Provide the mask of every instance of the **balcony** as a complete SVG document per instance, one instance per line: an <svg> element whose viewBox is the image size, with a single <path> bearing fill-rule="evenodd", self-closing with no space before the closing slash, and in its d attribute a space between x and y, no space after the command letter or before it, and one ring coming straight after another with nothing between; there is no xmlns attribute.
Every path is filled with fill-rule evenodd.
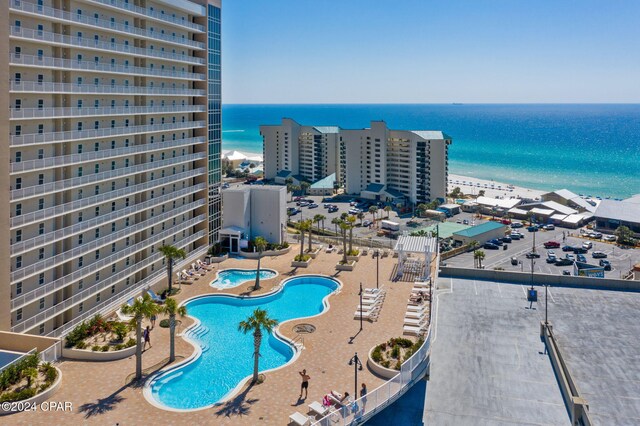
<svg viewBox="0 0 640 426"><path fill-rule="evenodd" d="M187 80L196 80L203 81L206 79L204 74L199 74L182 71L176 71L142 67L129 66L106 63L101 63L93 61L82 61L44 56L36 56L10 53L10 65L41 68L47 68L55 70L76 70L100 73L125 74L131 76L154 76Z"/></svg>
<svg viewBox="0 0 640 426"><path fill-rule="evenodd" d="M165 220L168 220L190 212L196 208L204 206L207 201L204 199L200 199L175 208L154 217L99 238L53 256L49 256L30 265L17 269L10 274L10 279L12 283L35 276L42 272L63 264L69 262L76 260L78 257L93 254L94 251L106 248L112 244L125 239L154 226Z"/></svg>
<svg viewBox="0 0 640 426"><path fill-rule="evenodd" d="M102 261L96 262L85 268L80 269L49 284L57 289L61 288L68 284L90 275L101 269L134 253L149 247L164 239L180 232L205 220L205 215L200 216L161 233L153 237L106 258ZM21 332L29 329L45 321L94 295L100 288L101 281L95 285L79 293L74 294L73 296L30 318L12 327L12 332ZM201 231L196 234L200 239L205 233ZM157 275L166 274L165 270L159 270Z"/></svg>
<svg viewBox="0 0 640 426"><path fill-rule="evenodd" d="M132 106L128 107L124 106L120 107L54 107L32 108L10 108L10 119L17 120L37 119L50 118L73 118L91 116L122 116L162 114L187 113L205 112L205 105L172 105L170 106Z"/></svg>
<svg viewBox="0 0 640 426"><path fill-rule="evenodd" d="M10 249L11 256L21 255L27 251L36 249L96 228L108 224L113 221L123 218L132 214L139 213L162 205L175 199L191 195L206 189L206 185L204 183L193 186L191 186L136 204L83 221L64 228L40 235L25 241L13 243Z"/></svg>
<svg viewBox="0 0 640 426"><path fill-rule="evenodd" d="M170 123L149 125L129 126L97 129L56 132L50 132L39 134L11 135L11 147L57 143L118 136L124 136L145 133L153 133L196 128L201 128L205 126L205 121L192 121L188 122Z"/></svg>
<svg viewBox="0 0 640 426"><path fill-rule="evenodd" d="M86 175L28 187L11 191L11 202L24 200L38 196L46 195L81 187L88 185L103 183L114 179L118 179L141 173L160 169L174 165L205 159L208 154L201 152L167 159L139 164L98 173L91 173Z"/></svg>
<svg viewBox="0 0 640 426"><path fill-rule="evenodd" d="M206 31L203 26L190 22L185 19L181 19L144 8L136 6L128 2L120 0L87 0L87 2L102 5L106 7L129 12L142 18L147 18L189 29L189 30L202 33Z"/></svg>
<svg viewBox="0 0 640 426"><path fill-rule="evenodd" d="M181 62L189 64L202 65L206 61L202 58L181 54L167 52L157 49L150 49L140 48L128 45L91 39L87 37L70 36L51 32L21 27L11 26L10 38L31 41L46 42L47 44L65 47L72 46L90 50L111 53L115 52L121 54L153 58L175 62Z"/></svg>
<svg viewBox="0 0 640 426"><path fill-rule="evenodd" d="M206 172L205 168L198 168L173 175L124 188L115 191L111 191L48 208L13 217L10 220L10 228L13 229L28 225L43 220L50 220L62 215L69 214L84 209L140 193L169 184L175 183L198 176L204 175Z"/></svg>
<svg viewBox="0 0 640 426"><path fill-rule="evenodd" d="M107 30L109 32L115 32L132 35L153 40L157 40L182 46L188 46L194 49L206 49L204 43L199 42L188 39L146 30L135 26L118 23L75 13L70 13L62 10L35 4L20 0L13 0L10 5L11 10L17 12L24 12L25 15L36 15L39 17L48 17L55 21L59 21L81 25L91 29L100 28Z"/></svg>
<svg viewBox="0 0 640 426"><path fill-rule="evenodd" d="M102 94L121 95L172 96L192 96L197 97L206 95L206 90L199 90L183 88L169 88L142 86L99 85L68 83L21 81L10 80L10 92L17 93L28 93L85 94Z"/></svg>

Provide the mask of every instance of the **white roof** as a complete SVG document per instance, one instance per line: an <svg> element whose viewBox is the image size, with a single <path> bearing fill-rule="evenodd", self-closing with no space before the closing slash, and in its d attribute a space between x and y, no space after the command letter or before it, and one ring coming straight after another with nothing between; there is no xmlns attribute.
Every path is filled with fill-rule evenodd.
<svg viewBox="0 0 640 426"><path fill-rule="evenodd" d="M555 214L551 216L551 219L562 221L568 216L564 214Z"/></svg>
<svg viewBox="0 0 640 426"><path fill-rule="evenodd" d="M509 210L508 209L508 213L516 214L521 215L525 215L529 212L526 210L525 210L517 208L513 208Z"/></svg>
<svg viewBox="0 0 640 426"><path fill-rule="evenodd" d="M576 210L569 207L563 205L554 201L546 201L540 204L548 208L564 214L566 215L578 213L577 212Z"/></svg>
<svg viewBox="0 0 640 426"><path fill-rule="evenodd" d="M534 208L530 210L532 213L540 215L549 216L553 214L554 212L554 210L539 208Z"/></svg>
<svg viewBox="0 0 640 426"><path fill-rule="evenodd" d="M425 247L426 245L426 250L432 253L436 252L437 239L433 237L415 236L403 235L399 237L394 250L396 251L400 251L400 246L404 252L414 252L425 253Z"/></svg>
<svg viewBox="0 0 640 426"><path fill-rule="evenodd" d="M565 223L567 223L576 224L592 216L593 215L589 213L586 213L582 214L576 214L568 215L565 219L561 220Z"/></svg>
<svg viewBox="0 0 640 426"><path fill-rule="evenodd" d="M222 158L233 161L236 160L246 160L254 162L262 162L263 160L262 155L256 154L249 154L238 151L233 150L223 153Z"/></svg>
<svg viewBox="0 0 640 426"><path fill-rule="evenodd" d="M600 202L594 215L599 218L619 220L622 221L634 223L640 223L640 203L634 201L622 200L624 201L607 200L605 199Z"/></svg>
<svg viewBox="0 0 640 426"><path fill-rule="evenodd" d="M554 193L563 198L567 200L571 200L574 198L579 197L578 195L566 189L562 189L554 191Z"/></svg>
<svg viewBox="0 0 640 426"><path fill-rule="evenodd" d="M501 199L482 196L478 196L476 200L478 204L487 206L492 207L498 206L497 207L506 209L510 209L514 207L522 202L522 200L516 198L506 199Z"/></svg>

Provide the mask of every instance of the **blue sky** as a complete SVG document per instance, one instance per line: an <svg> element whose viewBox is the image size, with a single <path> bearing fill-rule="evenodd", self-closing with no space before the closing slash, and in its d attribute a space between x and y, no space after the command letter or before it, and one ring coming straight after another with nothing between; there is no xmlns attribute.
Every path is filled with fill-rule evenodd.
<svg viewBox="0 0 640 426"><path fill-rule="evenodd" d="M512 0L223 0L223 103L414 103L611 102L640 102L640 0L538 0L532 1Z"/></svg>

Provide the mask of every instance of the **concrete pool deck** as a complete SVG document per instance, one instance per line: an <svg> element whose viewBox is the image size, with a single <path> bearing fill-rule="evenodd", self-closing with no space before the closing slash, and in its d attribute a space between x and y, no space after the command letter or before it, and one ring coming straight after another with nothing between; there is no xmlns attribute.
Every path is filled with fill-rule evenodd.
<svg viewBox="0 0 640 426"><path fill-rule="evenodd" d="M321 401L323 395L332 390L353 393L354 382L353 367L347 364L356 350L365 362L370 348L392 337L402 336L403 320L407 300L412 288L412 282L390 282L390 278L397 260L390 256L379 260L380 272L380 285L388 290L378 321L374 323L364 322L363 330L350 345L349 339L359 330L359 321L352 318L358 302L359 283L366 287L376 287L376 258L361 257L354 271L336 274L335 265L342 255L322 252L307 268L291 269L290 262L299 251L295 244L290 253L277 257L266 257L262 259L261 267L277 270L281 274L273 279L261 280L262 289L255 294L265 293L286 277L308 274L322 274L338 278L345 285L340 293L329 297L330 310L319 317L285 322L279 330L289 338L294 337L293 327L300 323L312 323L317 330L304 338L305 349L294 363L267 375L265 383L251 387L245 386L235 398L220 406L196 412L180 413L166 411L150 405L142 394L142 388L127 385L127 379L135 370L135 357L111 362L85 362L65 360L59 364L62 374L62 386L52 400L73 402L73 411L52 413L39 411L16 414L9 417L12 424L46 425L55 424L143 424L164 425L175 424L254 425L258 424L273 425L287 424L289 415L295 411L307 413L307 405L314 401ZM250 294L249 283L222 291L211 288L208 284L215 278L217 270L232 268L255 268L258 261L232 258L227 260L192 285L182 285L182 292L176 297L180 301L201 294ZM151 335L152 347L143 354L143 369L151 368L168 358L169 330L156 326ZM358 374L358 382L365 382L370 392L385 381L372 374L366 367ZM304 401L298 400L300 385L298 371L304 368L311 377L308 398ZM186 358L193 353L193 348L179 336L176 340L176 355ZM183 318L177 332L182 332L191 322Z"/></svg>

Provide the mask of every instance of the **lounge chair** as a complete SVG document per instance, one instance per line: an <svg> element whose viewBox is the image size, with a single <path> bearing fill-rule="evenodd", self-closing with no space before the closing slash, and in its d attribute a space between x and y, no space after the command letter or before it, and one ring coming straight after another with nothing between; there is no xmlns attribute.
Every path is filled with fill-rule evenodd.
<svg viewBox="0 0 640 426"><path fill-rule="evenodd" d="M367 256L368 255L368 251L369 249L365 247L365 248L362 249L362 254L363 256Z"/></svg>
<svg viewBox="0 0 640 426"><path fill-rule="evenodd" d="M362 295L362 299L365 300L370 301L374 301L383 300L385 296L384 297L384 293L370 294L366 294L366 293Z"/></svg>
<svg viewBox="0 0 640 426"><path fill-rule="evenodd" d="M409 318L405 317L404 320L404 325L413 326L421 326L426 320L426 319L422 317L418 318Z"/></svg>
<svg viewBox="0 0 640 426"><path fill-rule="evenodd" d="M354 312L354 319L358 320L361 316L360 314L362 313L362 319L370 321L377 321L379 314L379 309L375 309L375 310L364 312L358 311Z"/></svg>
<svg viewBox="0 0 640 426"><path fill-rule="evenodd" d="M382 252L381 258L382 256L383 258L388 256L389 253L387 249L384 249Z"/></svg>
<svg viewBox="0 0 640 426"><path fill-rule="evenodd" d="M356 312L358 312L362 311L364 314L376 311L380 309L381 307L381 305L372 305L361 307L363 306L358 305Z"/></svg>
<svg viewBox="0 0 640 426"><path fill-rule="evenodd" d="M212 271L214 268L211 266L206 264L200 260L198 259L196 262L201 268L206 270L207 271Z"/></svg>
<svg viewBox="0 0 640 426"><path fill-rule="evenodd" d="M162 304L164 303L164 300L159 296L151 289L147 289L147 292L153 301L157 303Z"/></svg>
<svg viewBox="0 0 640 426"><path fill-rule="evenodd" d="M327 246L326 251L325 249L326 253L330 253L334 251L334 247L332 246Z"/></svg>
<svg viewBox="0 0 640 426"><path fill-rule="evenodd" d="M429 311L428 309L425 309L421 311L407 311L405 314L405 319L408 318L420 318L424 317L428 315Z"/></svg>
<svg viewBox="0 0 640 426"><path fill-rule="evenodd" d="M365 294L371 294L384 293L386 292L384 288L385 287L382 287L378 289L374 288L365 288L364 290Z"/></svg>
<svg viewBox="0 0 640 426"><path fill-rule="evenodd" d="M185 276L189 279L191 279L198 280L199 278L199 276L198 276L191 271L187 271L186 269L183 269L182 272L184 278Z"/></svg>
<svg viewBox="0 0 640 426"><path fill-rule="evenodd" d="M325 406L320 403L316 401L313 401L312 403L308 405L310 411L316 414L321 417L323 417L329 413L331 408L330 406Z"/></svg>
<svg viewBox="0 0 640 426"><path fill-rule="evenodd" d="M428 309L428 305L424 304L417 305L409 304L411 305L407 305L407 311L414 311L414 312L423 310Z"/></svg>
<svg viewBox="0 0 640 426"><path fill-rule="evenodd" d="M193 264L192 262L190 271L191 271L195 274L202 276L206 275L207 271L206 271L202 268L198 267L194 262Z"/></svg>
<svg viewBox="0 0 640 426"><path fill-rule="evenodd" d="M310 424L311 423L311 419L309 417L302 414L298 412L295 412L289 416L290 422L296 424L300 426L305 426Z"/></svg>
<svg viewBox="0 0 640 426"><path fill-rule="evenodd" d="M403 334L412 335L420 335L424 333L425 331L425 326L414 326L404 325L403 328Z"/></svg>

